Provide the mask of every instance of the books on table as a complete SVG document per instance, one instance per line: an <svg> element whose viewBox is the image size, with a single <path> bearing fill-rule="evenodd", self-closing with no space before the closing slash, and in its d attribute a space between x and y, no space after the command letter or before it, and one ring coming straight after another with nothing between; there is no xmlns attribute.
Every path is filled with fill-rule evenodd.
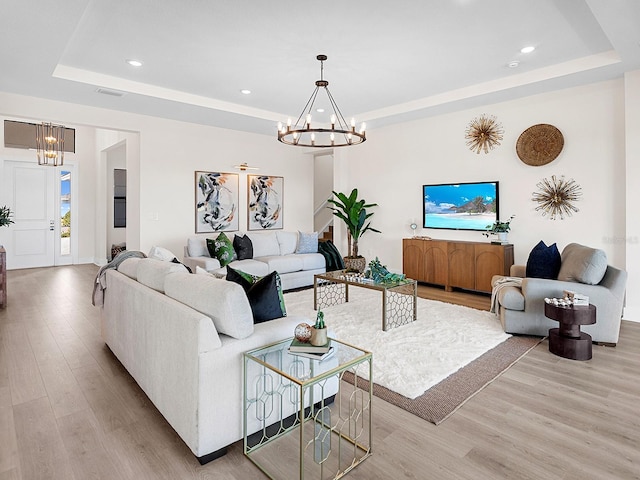
<svg viewBox="0 0 640 480"><path fill-rule="evenodd" d="M324 353L328 352L331 347L331 341L329 340L325 345L317 346L312 345L311 343L298 341L297 339L293 338L290 346L289 347L289 351L292 353L313 353L315 354L320 353Z"/></svg>
<svg viewBox="0 0 640 480"><path fill-rule="evenodd" d="M308 358L315 360L321 361L331 356L334 352L334 347L331 346L327 352L323 353L296 352L289 350L288 353L292 355Z"/></svg>

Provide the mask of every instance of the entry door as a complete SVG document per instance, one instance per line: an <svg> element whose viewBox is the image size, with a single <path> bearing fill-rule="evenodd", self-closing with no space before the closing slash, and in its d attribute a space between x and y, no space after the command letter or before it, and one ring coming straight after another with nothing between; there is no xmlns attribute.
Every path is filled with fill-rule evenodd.
<svg viewBox="0 0 640 480"><path fill-rule="evenodd" d="M7 268L12 269L53 266L59 263L72 263L65 261L60 262L60 255L56 255L56 249L59 245L60 227L59 212L60 198L58 181L61 167L48 167L26 162L4 161L4 180L7 203L14 213L13 217L14 223L3 234L7 258Z"/></svg>

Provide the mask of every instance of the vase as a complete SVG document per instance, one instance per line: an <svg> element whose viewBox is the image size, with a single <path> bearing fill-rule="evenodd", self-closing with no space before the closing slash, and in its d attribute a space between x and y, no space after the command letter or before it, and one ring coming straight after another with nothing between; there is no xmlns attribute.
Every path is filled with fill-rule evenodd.
<svg viewBox="0 0 640 480"><path fill-rule="evenodd" d="M345 266L345 270L348 272L354 272L361 273L365 271L366 265L366 261L365 257L360 256L356 257L345 257L343 258Z"/></svg>
<svg viewBox="0 0 640 480"><path fill-rule="evenodd" d="M312 327L312 333L310 343L315 346L323 346L328 342L327 327L319 329Z"/></svg>
<svg viewBox="0 0 640 480"><path fill-rule="evenodd" d="M497 233L499 241L502 244L508 244L508 232L499 232Z"/></svg>

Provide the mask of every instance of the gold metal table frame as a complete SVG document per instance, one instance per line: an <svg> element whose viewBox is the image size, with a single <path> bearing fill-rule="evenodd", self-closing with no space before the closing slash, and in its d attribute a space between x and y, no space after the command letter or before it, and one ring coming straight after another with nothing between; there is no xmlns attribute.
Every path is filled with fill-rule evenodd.
<svg viewBox="0 0 640 480"><path fill-rule="evenodd" d="M243 421L244 454L271 479L336 479L341 478L372 454L372 353L331 338L334 354L322 361L314 360L288 353L291 338L244 353ZM254 431L256 419L260 427L257 432L250 434L248 424L253 421ZM364 371L368 376L368 381L361 378Z"/></svg>
<svg viewBox="0 0 640 480"><path fill-rule="evenodd" d="M379 291L382 295L382 328L385 332L389 329L408 324L416 320L417 316L417 281L410 279L406 279L395 282L376 282L371 279L366 279L361 276L348 274L344 271L333 271L314 275L314 310L344 303L349 301L349 287L354 286Z"/></svg>

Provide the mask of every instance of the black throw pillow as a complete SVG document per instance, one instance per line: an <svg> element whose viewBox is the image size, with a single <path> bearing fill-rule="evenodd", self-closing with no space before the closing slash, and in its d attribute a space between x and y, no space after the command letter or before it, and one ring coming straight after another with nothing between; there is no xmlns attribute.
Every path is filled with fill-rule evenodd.
<svg viewBox="0 0 640 480"><path fill-rule="evenodd" d="M242 286L246 293L253 313L254 323L260 323L277 318L286 316L286 309L281 284L281 280L278 272L273 272L263 277L259 277L234 269L227 265L227 273L226 280L237 283Z"/></svg>
<svg viewBox="0 0 640 480"><path fill-rule="evenodd" d="M560 270L561 264L561 256L555 243L548 247L542 240L531 250L526 266L526 277L550 279L556 279Z"/></svg>
<svg viewBox="0 0 640 480"><path fill-rule="evenodd" d="M283 303L281 303L281 296L280 279L277 272L273 272L261 278L248 289L247 295L253 314L255 324L286 316Z"/></svg>
<svg viewBox="0 0 640 480"><path fill-rule="evenodd" d="M184 266L187 270L189 273L193 273L191 268L178 260L175 256L172 261L171 259L172 264L173 263L180 264Z"/></svg>
<svg viewBox="0 0 640 480"><path fill-rule="evenodd" d="M236 252L238 260L251 259L253 258L253 248L251 240L247 235L240 236L236 234L233 241L233 247Z"/></svg>

